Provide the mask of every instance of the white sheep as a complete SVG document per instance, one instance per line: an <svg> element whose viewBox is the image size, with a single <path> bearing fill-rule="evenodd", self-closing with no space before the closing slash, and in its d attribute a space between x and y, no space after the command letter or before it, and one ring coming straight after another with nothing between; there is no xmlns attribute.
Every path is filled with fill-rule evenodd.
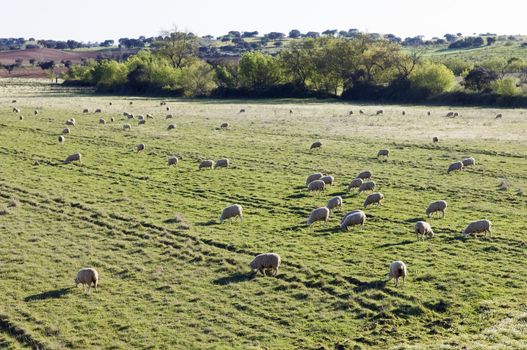
<svg viewBox="0 0 527 350"><path fill-rule="evenodd" d="M146 120L144 118L143 120L139 120L138 123L138 125L142 125L146 124Z"/></svg>
<svg viewBox="0 0 527 350"><path fill-rule="evenodd" d="M395 286L398 287L399 283L399 278L402 278L402 283L404 287L406 277L408 273L407 268L405 263L401 261L394 261L390 264L389 271L389 280L394 279L395 279Z"/></svg>
<svg viewBox="0 0 527 350"><path fill-rule="evenodd" d="M310 149L321 148L322 144L320 141L315 141L317 142L313 142L310 147Z"/></svg>
<svg viewBox="0 0 527 350"><path fill-rule="evenodd" d="M327 222L329 217L330 211L330 209L326 207L321 207L314 209L310 214L307 220L307 225L311 225L315 222L318 221L322 221Z"/></svg>
<svg viewBox="0 0 527 350"><path fill-rule="evenodd" d="M370 205L373 204L382 205L381 201L385 198L384 197L382 193L378 192L371 194L366 198L364 202L364 206L365 208Z"/></svg>
<svg viewBox="0 0 527 350"><path fill-rule="evenodd" d="M176 125L174 124L170 124L167 129L168 130L172 130L176 128Z"/></svg>
<svg viewBox="0 0 527 350"><path fill-rule="evenodd" d="M325 188L325 182L321 180L315 180L311 182L310 182L307 187L308 191L323 191Z"/></svg>
<svg viewBox="0 0 527 350"><path fill-rule="evenodd" d="M149 119L153 119L153 115L151 114L146 114L146 118Z"/></svg>
<svg viewBox="0 0 527 350"><path fill-rule="evenodd" d="M34 115L38 115L39 113L39 111L38 110L34 110Z"/></svg>
<svg viewBox="0 0 527 350"><path fill-rule="evenodd" d="M476 161L475 162L475 158L471 157L467 158L466 158L462 160L463 166L464 167L471 166L475 165Z"/></svg>
<svg viewBox="0 0 527 350"><path fill-rule="evenodd" d="M502 118L502 114L500 113L496 115L495 119L499 119Z"/></svg>
<svg viewBox="0 0 527 350"><path fill-rule="evenodd" d="M87 290L88 293L90 289L92 284L94 285L96 291L99 281L99 275L97 271L93 268L82 268L84 269L79 270L75 279L73 280L78 288L78 284L82 284L84 292L86 292L86 286L88 287Z"/></svg>
<svg viewBox="0 0 527 350"><path fill-rule="evenodd" d="M216 161L214 168L227 168L229 165L229 159L225 158L224 158Z"/></svg>
<svg viewBox="0 0 527 350"><path fill-rule="evenodd" d="M359 225L361 225L361 229L364 229L364 227L366 220L366 214L361 210L355 210L346 214L341 221L340 226L341 231L349 230L349 227Z"/></svg>
<svg viewBox="0 0 527 350"><path fill-rule="evenodd" d="M432 141L434 142L432 143L437 143L439 141L438 138L439 137L433 137Z"/></svg>
<svg viewBox="0 0 527 350"><path fill-rule="evenodd" d="M419 221L415 224L414 231L418 238L423 238L423 239L427 237L431 238L435 235L432 229L430 224L424 221Z"/></svg>
<svg viewBox="0 0 527 350"><path fill-rule="evenodd" d="M65 139L66 138L62 135L59 135L58 138L58 142L62 144L63 142L64 144Z"/></svg>
<svg viewBox="0 0 527 350"><path fill-rule="evenodd" d="M96 108L95 113L100 113L103 111L101 109L97 109Z"/></svg>
<svg viewBox="0 0 527 350"><path fill-rule="evenodd" d="M139 152L145 150L146 147L144 143L142 143L137 145L136 146L136 151Z"/></svg>
<svg viewBox="0 0 527 350"><path fill-rule="evenodd" d="M19 113L22 111L18 108L14 107L13 110L13 112L18 114Z"/></svg>
<svg viewBox="0 0 527 350"><path fill-rule="evenodd" d="M83 109L83 113L89 113L89 110L87 109Z"/></svg>
<svg viewBox="0 0 527 350"><path fill-rule="evenodd" d="M477 234L480 233L484 232L484 236L486 239L487 231L490 235L491 238L492 236L491 228L492 224L491 221L487 220L480 220L469 223L468 225L462 232L465 238L466 237L471 234L474 234L474 237L477 238Z"/></svg>
<svg viewBox="0 0 527 350"><path fill-rule="evenodd" d="M378 110L376 113L376 115L383 115L384 114L384 110Z"/></svg>
<svg viewBox="0 0 527 350"><path fill-rule="evenodd" d="M334 179L334 177L330 175L326 175L320 178L320 179L322 182L323 180L326 185L333 185Z"/></svg>
<svg viewBox="0 0 527 350"><path fill-rule="evenodd" d="M373 181L368 181L370 182L364 182L360 185L359 189L359 193L361 192L368 191L372 191L375 189L376 185L377 184Z"/></svg>
<svg viewBox="0 0 527 350"><path fill-rule="evenodd" d="M99 120L99 124L103 124L102 125L106 124L106 120L104 118L100 118Z"/></svg>
<svg viewBox="0 0 527 350"><path fill-rule="evenodd" d="M427 113L428 116L431 116L431 112L429 110Z"/></svg>
<svg viewBox="0 0 527 350"><path fill-rule="evenodd" d="M256 270L266 276L269 269L271 270L271 275L274 276L278 273L278 270L281 263L281 257L276 253L264 253L258 255L253 259L249 265L252 270Z"/></svg>
<svg viewBox="0 0 527 350"><path fill-rule="evenodd" d="M70 163L76 161L82 162L81 161L82 156L79 152L72 154L67 157L64 162L66 163Z"/></svg>
<svg viewBox="0 0 527 350"><path fill-rule="evenodd" d="M371 179L372 175L372 172L370 171L362 171L364 172L360 172L356 177L357 178L359 178L363 180L367 180Z"/></svg>
<svg viewBox="0 0 527 350"><path fill-rule="evenodd" d="M224 208L219 218L221 223L223 224L225 220L229 219L233 219L237 217L239 217L241 223L243 220L243 209L241 205L236 204L231 206Z"/></svg>
<svg viewBox="0 0 527 350"><path fill-rule="evenodd" d="M404 116L406 115L406 111L403 110L402 113L403 117Z"/></svg>
<svg viewBox="0 0 527 350"><path fill-rule="evenodd" d="M323 174L321 173L313 173L308 176L306 180L306 186L311 182L315 180L318 180L322 178L323 176Z"/></svg>
<svg viewBox="0 0 527 350"><path fill-rule="evenodd" d="M447 202L443 200L439 200L437 201L431 202L426 209L425 212L428 217L432 217L433 213L437 212L441 212L442 214L442 218L444 217L446 208L448 207Z"/></svg>
<svg viewBox="0 0 527 350"><path fill-rule="evenodd" d="M172 119L173 117L173 115L171 114L167 114L166 117L166 119Z"/></svg>
<svg viewBox="0 0 527 350"><path fill-rule="evenodd" d="M341 196L336 196L329 199L327 205L327 209L328 207L330 211L338 207L342 209L342 205L343 201Z"/></svg>
<svg viewBox="0 0 527 350"><path fill-rule="evenodd" d="M124 124L123 126L123 130L131 130L131 125L129 124Z"/></svg>
<svg viewBox="0 0 527 350"><path fill-rule="evenodd" d="M360 178L355 178L349 183L348 187L348 191L349 191L353 188L358 188L363 184L363 180Z"/></svg>
<svg viewBox="0 0 527 350"><path fill-rule="evenodd" d="M68 134L72 131L68 128L64 128L62 132L64 134Z"/></svg>
<svg viewBox="0 0 527 350"><path fill-rule="evenodd" d="M225 122L226 123L222 123L220 126L221 129L225 129L229 128L229 123Z"/></svg>
<svg viewBox="0 0 527 350"><path fill-rule="evenodd" d="M113 123L115 120L114 116L113 118L112 116L110 119L110 123L111 121Z"/></svg>
<svg viewBox="0 0 527 350"><path fill-rule="evenodd" d="M447 172L447 174L449 174L453 171L459 171L463 169L463 162L459 161L458 161L449 165Z"/></svg>
<svg viewBox="0 0 527 350"><path fill-rule="evenodd" d="M213 164L214 164L213 160L202 160L199 165L199 170L201 170L203 168L213 168Z"/></svg>
<svg viewBox="0 0 527 350"><path fill-rule="evenodd" d="M76 124L75 120L71 119L70 119L66 121L65 124L66 125L75 126Z"/></svg>
<svg viewBox="0 0 527 350"><path fill-rule="evenodd" d="M179 161L178 157L174 156L172 156L168 158L168 166L177 165Z"/></svg>

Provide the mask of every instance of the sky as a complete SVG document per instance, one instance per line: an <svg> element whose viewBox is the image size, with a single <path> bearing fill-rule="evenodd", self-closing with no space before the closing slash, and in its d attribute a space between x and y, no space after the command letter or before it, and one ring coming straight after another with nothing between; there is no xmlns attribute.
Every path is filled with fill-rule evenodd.
<svg viewBox="0 0 527 350"><path fill-rule="evenodd" d="M474 33L527 34L527 25L525 19L527 0L330 0L262 0L258 1L244 0L150 0L146 1L132 0L26 0L9 2L2 7L0 18L0 37L18 37L44 39L90 41L100 41L125 37L156 36L162 31L176 26L181 30L191 31L201 36L209 34L219 36L231 30L244 31L257 31L261 34L273 31L287 33L294 28L302 32L313 31L321 32L327 29L345 30L355 28L365 32L386 34L391 33L401 37L424 35L428 38L441 37L446 33L462 33L469 36Z"/></svg>

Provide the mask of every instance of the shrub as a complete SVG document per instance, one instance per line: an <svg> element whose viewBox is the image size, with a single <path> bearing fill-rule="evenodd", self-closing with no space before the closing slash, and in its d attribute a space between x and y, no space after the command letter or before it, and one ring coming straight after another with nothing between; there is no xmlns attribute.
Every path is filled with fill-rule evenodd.
<svg viewBox="0 0 527 350"><path fill-rule="evenodd" d="M456 82L453 72L444 65L439 63L435 63L427 61L417 66L410 76L411 84L413 88L422 89L427 91L432 95L436 95L451 90L454 86Z"/></svg>
<svg viewBox="0 0 527 350"><path fill-rule="evenodd" d="M491 85L492 90L496 93L503 96L515 96L519 94L520 90L518 86L518 79L516 78L509 77L507 78L499 79L494 81Z"/></svg>

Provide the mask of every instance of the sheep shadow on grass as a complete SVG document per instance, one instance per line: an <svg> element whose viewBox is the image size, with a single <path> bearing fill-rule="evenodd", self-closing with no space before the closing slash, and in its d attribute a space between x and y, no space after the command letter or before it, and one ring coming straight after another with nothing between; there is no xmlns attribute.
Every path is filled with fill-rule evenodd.
<svg viewBox="0 0 527 350"><path fill-rule="evenodd" d="M382 289L381 290L385 288L388 281L385 279L381 280L379 280L368 282L362 282L353 288L353 292L359 293L368 290L374 289L378 290Z"/></svg>
<svg viewBox="0 0 527 350"><path fill-rule="evenodd" d="M284 198L287 200L294 199L298 199L306 197L306 193L299 193L297 194L293 194L286 197Z"/></svg>
<svg viewBox="0 0 527 350"><path fill-rule="evenodd" d="M387 243L380 245L376 246L376 248L385 248L395 246L405 245L414 243L416 241L410 240L405 240L400 242L394 243Z"/></svg>
<svg viewBox="0 0 527 350"><path fill-rule="evenodd" d="M208 220L210 221L198 223L195 225L200 226L210 226L218 224L219 226L220 222L218 221L212 220Z"/></svg>
<svg viewBox="0 0 527 350"><path fill-rule="evenodd" d="M219 278L214 280L212 284L221 285L227 285L232 283L236 283L245 282L253 280L258 275L254 272L243 273L241 272L236 272L232 274L232 275Z"/></svg>
<svg viewBox="0 0 527 350"><path fill-rule="evenodd" d="M67 287L69 288L65 288L54 290L48 291L41 293L28 296L24 298L25 302L41 300L54 299L56 299L64 296L72 291L74 287Z"/></svg>
<svg viewBox="0 0 527 350"><path fill-rule="evenodd" d="M414 217L416 218L411 218L404 220L404 222L409 223L415 223L419 221L423 221L425 220L421 217Z"/></svg>

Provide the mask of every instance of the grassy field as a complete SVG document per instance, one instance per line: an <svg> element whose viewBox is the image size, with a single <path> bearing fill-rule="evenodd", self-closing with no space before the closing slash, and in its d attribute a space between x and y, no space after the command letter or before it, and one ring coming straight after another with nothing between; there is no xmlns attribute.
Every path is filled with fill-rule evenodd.
<svg viewBox="0 0 527 350"><path fill-rule="evenodd" d="M461 118L445 118L448 108L369 106L291 100L255 101L168 100L174 119L165 121L166 110L154 99L97 96L47 88L45 84L19 85L0 83L0 233L0 348L176 349L527 349L527 281L526 252L527 118L524 110L460 109ZM343 213L361 207L366 195L346 191L346 184L361 170L372 169L378 190L385 195L384 206L365 209L368 219L364 230L336 231ZM431 240L417 241L413 233L414 223L425 218L424 210L429 202L444 198L449 204L445 218L428 219L437 235ZM282 256L282 265L276 278L251 275L248 264L256 254L274 251ZM335 195L344 196L344 209L333 213L328 223L305 227L308 213ZM99 290L85 294L72 283L78 269L88 266L96 267L101 277ZM307 194L304 184L307 175L318 170L335 176L336 184L321 194ZM486 218L493 222L493 239L462 238L460 232L470 221ZM410 274L403 289L386 280L390 261L405 260ZM244 207L245 221L219 224L221 209L236 202ZM123 131L123 111L155 115L143 126L133 122L131 131ZM198 160L229 157L232 166L227 169L198 171ZM447 164L468 156L476 157L477 165L460 173L446 175ZM62 146L56 141L66 119L76 117L77 124ZM82 164L63 164L64 157L76 151L83 153ZM388 162L374 158L380 148L392 150ZM167 156L178 155L182 161L175 167L167 167ZM25 117L22 121L11 111L13 98ZM102 108L103 114L81 114L83 108ZM99 126L98 119L114 116L117 122ZM308 150L315 139L324 143L320 150ZM504 176L509 187L505 191L496 188ZM145 152L134 152L137 143L146 143ZM232 124L229 130L217 129L223 121ZM372 116L378 108L385 108L385 116ZM167 131L168 123L177 123L176 130ZM432 136L439 136L439 144L431 144ZM500 121L493 118L498 111L504 115Z"/></svg>

